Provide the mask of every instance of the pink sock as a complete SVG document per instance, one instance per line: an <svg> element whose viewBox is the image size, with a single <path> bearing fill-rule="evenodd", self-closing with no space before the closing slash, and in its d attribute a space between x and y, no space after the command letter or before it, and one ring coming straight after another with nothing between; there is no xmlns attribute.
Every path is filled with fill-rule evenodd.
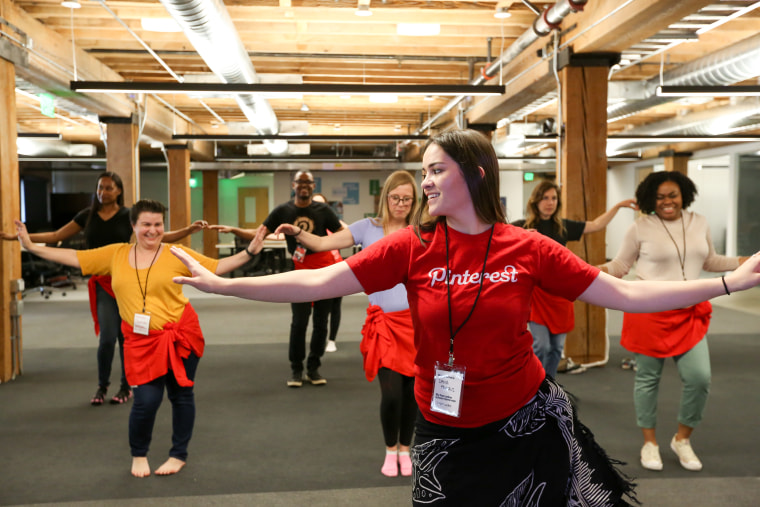
<svg viewBox="0 0 760 507"><path fill-rule="evenodd" d="M412 476L412 463L409 452L401 451L398 454L398 460L400 468L401 474L403 476Z"/></svg>
<svg viewBox="0 0 760 507"><path fill-rule="evenodd" d="M381 473L386 476L391 477L396 477L398 474L398 455L397 451L392 451L386 450L386 455L384 463L381 469Z"/></svg>

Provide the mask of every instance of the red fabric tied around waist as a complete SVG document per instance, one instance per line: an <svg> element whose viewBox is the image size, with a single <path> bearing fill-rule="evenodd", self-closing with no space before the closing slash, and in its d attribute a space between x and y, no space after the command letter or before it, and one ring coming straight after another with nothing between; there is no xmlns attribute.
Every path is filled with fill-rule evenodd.
<svg viewBox="0 0 760 507"><path fill-rule="evenodd" d="M363 338L360 346L360 350L364 358L364 367L366 378L371 382L375 377L380 367L385 367L406 376L414 376L414 361L415 357L414 334L411 316L409 309L386 313L377 305L370 305L367 310L367 316L362 331Z"/></svg>
<svg viewBox="0 0 760 507"><path fill-rule="evenodd" d="M687 308L653 313L625 313L622 328L621 345L629 351L659 358L678 356L690 350L706 335L711 317L712 307L710 302L706 301Z"/></svg>
<svg viewBox="0 0 760 507"><path fill-rule="evenodd" d="M187 378L185 368L182 359L187 358L192 351L197 357L202 357L205 345L197 314L189 303L185 307L179 322L166 324L162 330L151 330L148 335L135 334L131 326L122 320L122 331L125 337L124 352L125 371L128 383L132 386L144 384L164 375L171 369L179 385L185 387L194 385L193 381Z"/></svg>
<svg viewBox="0 0 760 507"><path fill-rule="evenodd" d="M95 329L95 334L99 336L100 329L97 311L97 304L96 285L100 285L111 297L115 298L115 295L111 286L111 275L92 275L88 281L88 292L90 307Z"/></svg>

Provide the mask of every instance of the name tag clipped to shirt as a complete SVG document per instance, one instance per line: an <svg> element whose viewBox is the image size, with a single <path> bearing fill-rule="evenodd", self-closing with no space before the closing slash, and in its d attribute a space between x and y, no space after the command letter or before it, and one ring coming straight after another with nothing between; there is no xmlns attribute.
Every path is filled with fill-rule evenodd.
<svg viewBox="0 0 760 507"><path fill-rule="evenodd" d="M295 250L292 255L293 260L296 262L303 263L306 254L306 250L303 246L299 245Z"/></svg>
<svg viewBox="0 0 760 507"><path fill-rule="evenodd" d="M135 313L134 320L133 329L134 333L144 335L149 335L150 315L145 313Z"/></svg>
<svg viewBox="0 0 760 507"><path fill-rule="evenodd" d="M451 364L436 362L434 380L434 388L431 403L431 411L442 413L454 417L459 417L460 414L465 374L465 367Z"/></svg>

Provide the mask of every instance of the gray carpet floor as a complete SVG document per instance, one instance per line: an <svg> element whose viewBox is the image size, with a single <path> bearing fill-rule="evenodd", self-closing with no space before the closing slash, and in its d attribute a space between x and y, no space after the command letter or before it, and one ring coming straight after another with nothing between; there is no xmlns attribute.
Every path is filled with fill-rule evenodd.
<svg viewBox="0 0 760 507"><path fill-rule="evenodd" d="M411 491L409 478L386 478L379 473L384 449L378 414L379 388L364 378L358 344L367 298L360 296L345 297L337 352L324 354L322 371L328 380L327 386L288 389L287 335L290 318L289 306L191 294L208 342L196 379L197 420L187 466L177 476L136 479L129 474L130 461L126 432L129 406L89 406L89 398L96 388L95 339L82 289L63 295L55 292L48 301L33 293L26 298L24 321L24 374L0 387L0 505L164 505L203 506L210 505L315 506L360 505L364 507L410 505ZM665 468L662 472L646 471L637 463L641 437L635 425L631 393L634 374L618 366L627 353L617 345L620 323L619 312L609 312L610 358L608 365L575 375L561 375L558 380L578 398L580 415L612 457L628 462L622 469L638 480L638 497L645 506L754 506L760 504L760 441L755 434L760 378L756 371L760 350L757 334L760 316L716 307L709 337L713 366L713 386L705 418L691 440L705 467L701 473L684 471L667 447L674 430L680 383L672 363L667 365L660 398L660 440ZM153 467L164 461L170 444L170 406L167 400L159 411L150 457Z"/></svg>

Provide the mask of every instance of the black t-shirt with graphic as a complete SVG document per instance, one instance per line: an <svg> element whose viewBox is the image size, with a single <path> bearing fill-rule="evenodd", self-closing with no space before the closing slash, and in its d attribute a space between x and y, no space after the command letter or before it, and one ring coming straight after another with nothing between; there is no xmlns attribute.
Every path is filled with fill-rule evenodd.
<svg viewBox="0 0 760 507"><path fill-rule="evenodd" d="M342 227L337 216L330 206L324 203L312 202L308 207L297 207L292 200L276 207L263 222L269 231L274 232L281 224L292 224L307 232L320 236L327 236L327 231L336 232ZM292 255L297 246L297 237L286 235L288 250ZM307 249L306 254L313 253Z"/></svg>

